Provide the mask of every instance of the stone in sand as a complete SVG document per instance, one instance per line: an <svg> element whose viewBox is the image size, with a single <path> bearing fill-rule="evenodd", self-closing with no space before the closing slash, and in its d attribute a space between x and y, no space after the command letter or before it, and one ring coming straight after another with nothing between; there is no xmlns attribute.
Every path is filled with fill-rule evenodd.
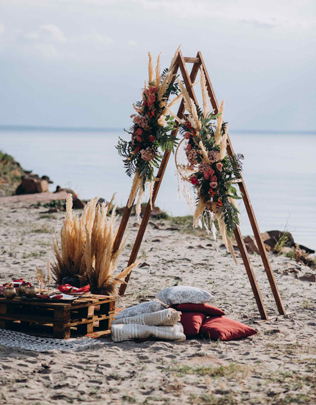
<svg viewBox="0 0 316 405"><path fill-rule="evenodd" d="M316 282L316 275L311 273L307 273L305 274L302 276L297 278L300 279L298 280L311 282Z"/></svg>
<svg viewBox="0 0 316 405"><path fill-rule="evenodd" d="M39 176L31 175L27 175L22 177L21 183L17 188L15 193L16 195L27 194L33 194L38 193L47 192L49 188L49 183L45 180L44 180L37 178Z"/></svg>

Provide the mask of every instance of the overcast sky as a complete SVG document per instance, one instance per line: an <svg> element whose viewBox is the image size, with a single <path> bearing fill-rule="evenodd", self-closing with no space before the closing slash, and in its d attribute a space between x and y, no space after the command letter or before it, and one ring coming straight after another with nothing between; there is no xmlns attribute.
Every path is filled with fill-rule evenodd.
<svg viewBox="0 0 316 405"><path fill-rule="evenodd" d="M315 77L315 40L316 0L310 0L165 0L0 0L0 125L73 126L126 128L131 124L132 103L140 99L140 92L147 75L147 52L151 51L155 59L162 50L162 67L167 67L176 48L180 44L184 56L195 56L197 51L202 52L218 99L226 98L225 119L229 121L231 129L286 130L316 130L315 119L316 82Z"/></svg>

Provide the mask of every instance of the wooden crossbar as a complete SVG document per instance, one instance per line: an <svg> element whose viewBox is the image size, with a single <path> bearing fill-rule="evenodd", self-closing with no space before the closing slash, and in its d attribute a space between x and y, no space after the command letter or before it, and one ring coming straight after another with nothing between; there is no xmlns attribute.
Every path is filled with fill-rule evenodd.
<svg viewBox="0 0 316 405"><path fill-rule="evenodd" d="M196 57L183 57L180 50L174 69L174 75L180 69L184 83L190 96L198 106L198 101L195 94L193 86L200 66L202 66L205 74L208 93L213 108L216 114L218 111L218 104L201 52L198 52ZM277 285L263 242L247 190L242 175L240 178L235 181L238 185L241 192L246 209L254 234L263 263L277 307L280 315L286 314ZM157 176L157 180L154 185L152 200L152 205L148 201L142 220L129 260L128 265L133 264L136 260L151 213L171 154L171 151L166 151L160 165ZM248 276L261 318L265 320L269 319L263 301L242 235L238 225L234 232L236 241ZM113 252L117 251L120 245L132 210L126 206L116 239L114 245ZM120 286L119 294L124 295L130 277L130 273L125 280L126 284ZM227 144L227 152L229 156L235 155L228 135ZM182 99L177 115L181 119L184 114L184 102ZM191 63L193 64L190 76L187 70L186 63ZM178 124L172 134L177 135L178 129Z"/></svg>

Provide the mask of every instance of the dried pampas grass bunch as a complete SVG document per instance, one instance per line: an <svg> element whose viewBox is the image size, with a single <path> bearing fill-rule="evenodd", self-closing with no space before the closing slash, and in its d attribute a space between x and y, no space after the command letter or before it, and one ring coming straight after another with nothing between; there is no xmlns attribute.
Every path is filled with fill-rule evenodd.
<svg viewBox="0 0 316 405"><path fill-rule="evenodd" d="M79 278L81 286L90 284L92 293L116 295L117 291L117 284L124 283L124 279L139 262L136 262L118 274L114 274L118 258L125 245L126 237L117 252L113 252L113 247L118 229L115 225L117 218L114 207L111 214L109 214L113 204L114 196L108 205L105 204L97 205L98 197L94 198L86 205L81 218L72 213L72 195L68 194L66 206L66 214L60 234L60 242L58 241L57 234L53 243L56 261L52 266L52 270L56 283L61 284L64 277Z"/></svg>

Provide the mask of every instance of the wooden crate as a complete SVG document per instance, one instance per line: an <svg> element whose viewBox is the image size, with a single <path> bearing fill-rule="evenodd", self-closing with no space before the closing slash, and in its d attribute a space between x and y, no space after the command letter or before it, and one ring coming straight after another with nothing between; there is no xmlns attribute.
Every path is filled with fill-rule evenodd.
<svg viewBox="0 0 316 405"><path fill-rule="evenodd" d="M113 317L115 312L115 297L109 296L94 295L93 298L87 297L82 297L72 301L42 301L39 299L25 299L18 297L12 299L8 299L0 297L0 328L4 329L17 330L26 333L49 336L64 339L69 339L70 337L81 336L100 331L104 334L109 334Z"/></svg>

